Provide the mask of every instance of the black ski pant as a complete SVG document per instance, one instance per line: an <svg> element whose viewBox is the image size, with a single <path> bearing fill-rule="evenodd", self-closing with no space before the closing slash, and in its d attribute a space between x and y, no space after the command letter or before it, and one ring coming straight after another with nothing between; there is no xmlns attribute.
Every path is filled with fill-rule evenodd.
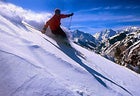
<svg viewBox="0 0 140 96"><path fill-rule="evenodd" d="M52 33L55 35L58 35L63 37L66 38L67 38L67 36L65 32L60 28L62 27L57 28L59 29L53 30L52 29Z"/></svg>

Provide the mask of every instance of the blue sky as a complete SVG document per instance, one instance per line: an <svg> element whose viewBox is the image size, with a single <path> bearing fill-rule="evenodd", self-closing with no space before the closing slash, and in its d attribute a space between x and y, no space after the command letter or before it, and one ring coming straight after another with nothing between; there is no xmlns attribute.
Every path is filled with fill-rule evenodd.
<svg viewBox="0 0 140 96"><path fill-rule="evenodd" d="M72 17L71 28L72 29L78 29L85 32L94 33L98 31L101 31L106 29L111 28L115 30L123 27L132 26L140 26L140 0L6 0L4 1L9 2L22 7L26 9L29 9L36 12L48 12L53 13L54 9L56 8L60 8L62 11L62 13L69 13L74 12L74 16ZM67 27L69 27L70 18L65 20L62 20L62 24Z"/></svg>

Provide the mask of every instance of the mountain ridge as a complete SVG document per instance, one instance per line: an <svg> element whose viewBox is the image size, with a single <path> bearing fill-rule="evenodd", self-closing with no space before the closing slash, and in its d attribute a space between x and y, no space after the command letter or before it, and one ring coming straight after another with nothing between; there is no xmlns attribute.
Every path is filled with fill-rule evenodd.
<svg viewBox="0 0 140 96"><path fill-rule="evenodd" d="M95 52L100 54L106 58L108 58L108 59L113 61L114 62L119 63L121 65L125 66L134 71L138 73L140 73L139 58L140 54L138 53L136 58L138 58L134 60L136 61L135 63L137 64L134 64L133 60L130 59L133 58L133 54L132 56L130 55L132 57L128 57L127 54L132 54L127 51L129 49L130 51L130 48L134 50L135 48L138 52L140 47L135 47L135 44L132 43L138 42L138 41L140 38L140 34L139 34L140 29L139 27L129 26L129 27L117 30L118 31L115 31L111 29L107 29L103 31L97 33L93 35L93 38L96 40L91 40L93 43L94 41L94 45L87 46L88 44L88 42L82 43L84 42L77 41L75 42L81 46L85 47L86 48L94 51ZM119 58L123 56L120 56L119 54L125 54L123 53L127 52L126 56L124 55L123 58ZM84 39L84 31L83 33L81 32L83 39ZM88 38L88 41L90 41L90 37L85 36L86 37ZM125 60L119 60L119 62L117 58L121 59L124 59L125 57ZM116 58L115 54L117 54L119 55ZM124 62L126 63L124 65L123 61ZM79 37L80 39L80 35L79 34ZM140 46L139 42L138 45ZM131 47L129 48L126 47ZM87 34L89 34L88 32ZM81 40L83 41L85 40L83 40ZM121 61L122 63L120 63ZM99 43L96 43L97 42Z"/></svg>

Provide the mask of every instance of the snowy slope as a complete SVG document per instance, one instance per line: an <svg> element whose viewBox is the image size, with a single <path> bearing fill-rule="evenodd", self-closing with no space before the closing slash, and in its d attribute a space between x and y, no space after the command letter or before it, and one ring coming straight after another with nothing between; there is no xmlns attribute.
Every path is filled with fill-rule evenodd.
<svg viewBox="0 0 140 96"><path fill-rule="evenodd" d="M7 18L0 15L0 79L0 96L140 96L139 89L140 91L140 78L138 74L133 73L133 72L106 59L94 53L82 48L79 46L72 43L73 48L66 46L62 43L54 40L42 34L38 31L22 24L21 22L15 20L11 21L13 17ZM41 37L44 36L47 40Z"/></svg>

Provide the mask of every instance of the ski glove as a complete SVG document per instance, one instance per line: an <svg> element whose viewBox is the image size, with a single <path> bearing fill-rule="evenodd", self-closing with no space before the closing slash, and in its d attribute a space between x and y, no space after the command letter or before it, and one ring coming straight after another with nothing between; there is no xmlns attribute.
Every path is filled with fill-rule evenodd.
<svg viewBox="0 0 140 96"><path fill-rule="evenodd" d="M44 27L43 29L45 32L47 28Z"/></svg>
<svg viewBox="0 0 140 96"><path fill-rule="evenodd" d="M74 13L70 13L72 14L69 14L69 17L74 15Z"/></svg>
<svg viewBox="0 0 140 96"><path fill-rule="evenodd" d="M47 28L44 27L42 31L41 30L42 34L45 34Z"/></svg>

